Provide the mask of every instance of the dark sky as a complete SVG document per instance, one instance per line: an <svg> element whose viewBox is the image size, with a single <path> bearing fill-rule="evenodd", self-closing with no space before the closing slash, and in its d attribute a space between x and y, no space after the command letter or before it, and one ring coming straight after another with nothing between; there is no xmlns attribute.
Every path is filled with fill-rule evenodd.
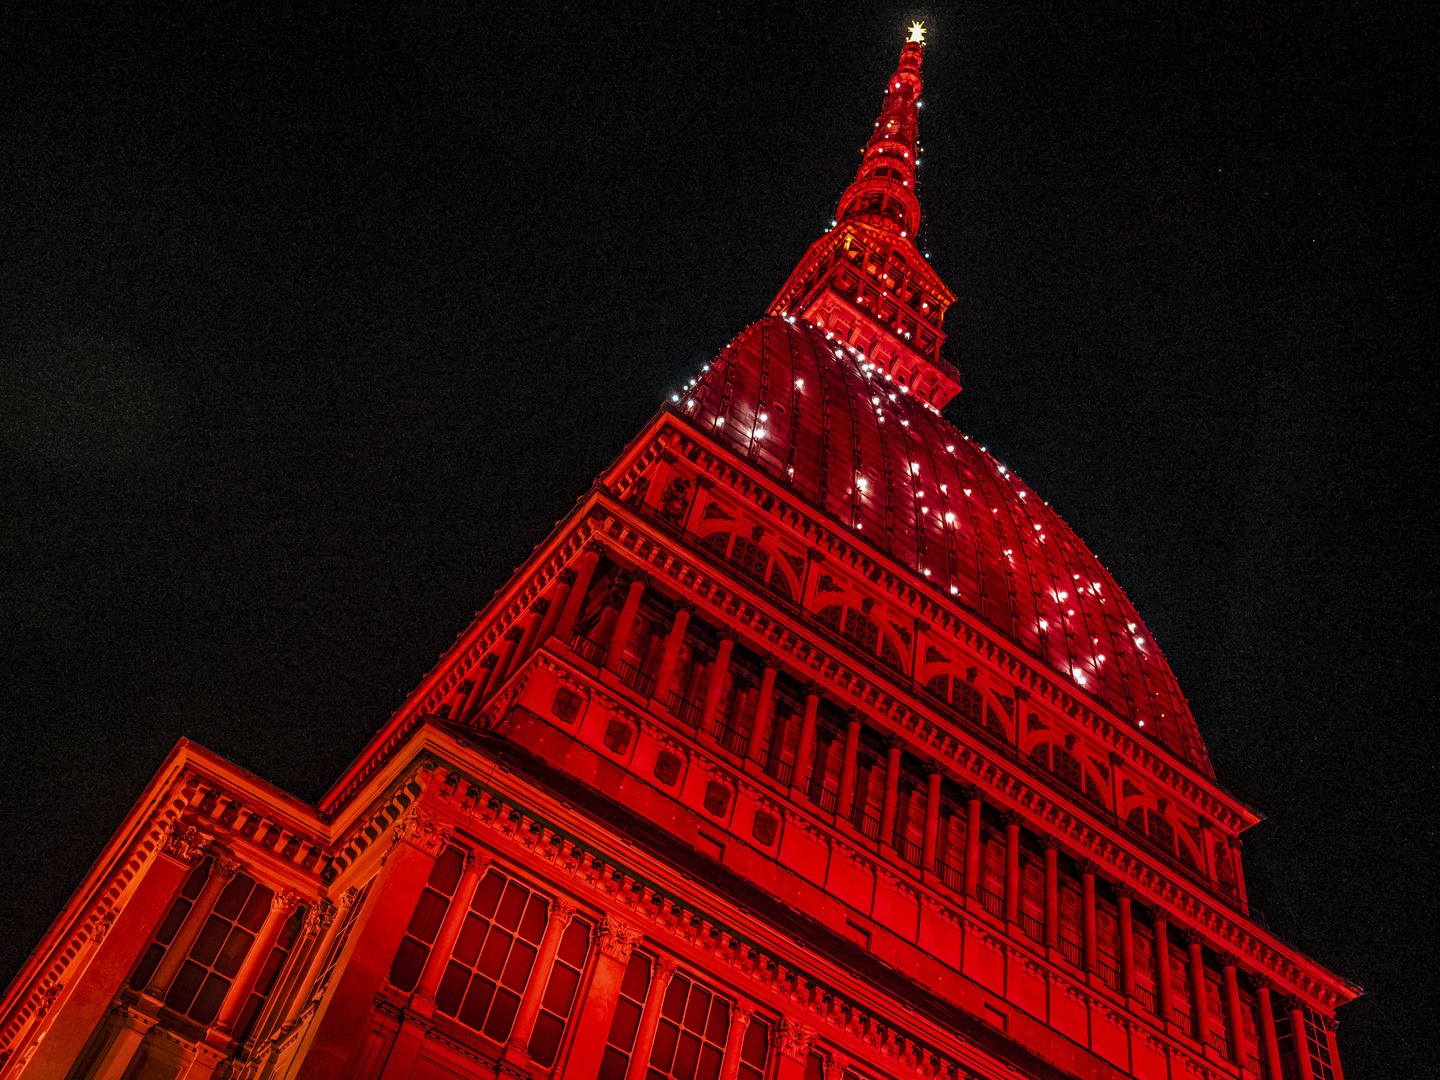
<svg viewBox="0 0 1440 1080"><path fill-rule="evenodd" d="M966 386L947 414L1039 490L1089 543L1144 614L1189 697L1223 785L1268 816L1245 843L1252 902L1286 938L1369 991L1341 1015L1349 1080L1436 1070L1436 754L1434 434L1437 35L1426 5L1154 4L1105 15L1062 4L922 7L752 4L707 11L425 4L380 15L314 5L204 5L204 13L111 2L86 11L6 9L0 42L0 439L4 583L0 590L0 845L9 874L0 899L0 980L20 964L170 748L186 735L306 799L315 799L673 387L763 311L853 175L910 17L927 18L922 244L956 294L946 347Z"/></svg>

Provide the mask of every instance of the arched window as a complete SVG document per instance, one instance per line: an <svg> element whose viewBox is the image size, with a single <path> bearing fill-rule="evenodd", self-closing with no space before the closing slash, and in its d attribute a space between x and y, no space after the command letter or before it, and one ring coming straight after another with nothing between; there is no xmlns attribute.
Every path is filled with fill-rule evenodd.
<svg viewBox="0 0 1440 1080"><path fill-rule="evenodd" d="M760 547L745 537L736 535L730 556L731 560L741 571L758 580L765 581L769 558Z"/></svg>
<svg viewBox="0 0 1440 1080"><path fill-rule="evenodd" d="M745 536L724 532L716 532L702 539L700 544L722 558L727 558L741 573L768 588L787 600L792 599L792 593L779 559L771 557L763 548Z"/></svg>
<svg viewBox="0 0 1440 1080"><path fill-rule="evenodd" d="M1052 772L1060 779L1069 786L1078 791L1082 789L1082 779L1081 766L1075 756L1061 746L1052 746Z"/></svg>
<svg viewBox="0 0 1440 1080"><path fill-rule="evenodd" d="M1175 851L1175 836L1173 827L1164 816L1155 810L1147 809L1146 814L1147 833L1158 845L1169 851Z"/></svg>
<svg viewBox="0 0 1440 1080"><path fill-rule="evenodd" d="M877 624L861 611L840 605L832 605L821 610L817 615L821 621L854 643L865 653L878 656L883 663L897 671L903 671L903 662L898 651L888 637L882 634Z"/></svg>
<svg viewBox="0 0 1440 1080"><path fill-rule="evenodd" d="M1057 744L1039 743L1029 754L1030 760L1051 773L1073 791L1100 805L1104 805L1104 797L1098 786L1088 772L1084 770L1077 756L1065 747Z"/></svg>
<svg viewBox="0 0 1440 1080"><path fill-rule="evenodd" d="M983 707L981 695L969 682L946 674L933 677L927 684L926 691L950 705L965 719L977 725L981 724Z"/></svg>
<svg viewBox="0 0 1440 1080"><path fill-rule="evenodd" d="M1134 807L1126 818L1129 827L1146 836L1155 844L1170 854L1174 854L1176 850L1176 841L1174 828L1161 812L1152 808Z"/></svg>

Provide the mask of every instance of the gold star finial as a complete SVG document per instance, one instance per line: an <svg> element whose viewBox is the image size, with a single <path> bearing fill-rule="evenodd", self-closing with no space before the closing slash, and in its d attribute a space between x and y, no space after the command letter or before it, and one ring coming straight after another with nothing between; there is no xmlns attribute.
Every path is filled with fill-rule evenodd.
<svg viewBox="0 0 1440 1080"><path fill-rule="evenodd" d="M908 42L918 43L923 46L925 42L925 30L923 22L913 22L909 28L909 35Z"/></svg>

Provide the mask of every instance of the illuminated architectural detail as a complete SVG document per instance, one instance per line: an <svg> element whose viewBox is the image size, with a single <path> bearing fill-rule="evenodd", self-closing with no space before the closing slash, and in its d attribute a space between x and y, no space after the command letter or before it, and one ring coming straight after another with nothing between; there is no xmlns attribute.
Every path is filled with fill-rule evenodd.
<svg viewBox="0 0 1440 1080"><path fill-rule="evenodd" d="M1217 785L1183 695L1124 594L1073 533L1007 468L939 418L959 379L938 355L948 291L915 247L914 175L923 34L917 25L904 45L875 134L829 234L807 253L766 317L740 334L635 440L482 613L316 807L302 804L192 743L179 743L5 996L0 1014L0 1078L314 1080L527 1076L585 1080L872 1080L890 1077L1339 1078L1333 1011L1359 993L1248 917L1238 835L1259 819Z"/></svg>

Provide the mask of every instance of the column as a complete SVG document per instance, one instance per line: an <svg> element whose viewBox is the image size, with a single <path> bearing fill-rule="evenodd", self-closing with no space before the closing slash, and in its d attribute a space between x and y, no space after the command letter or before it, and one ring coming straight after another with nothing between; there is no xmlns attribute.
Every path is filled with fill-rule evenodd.
<svg viewBox="0 0 1440 1080"><path fill-rule="evenodd" d="M1116 886L1117 899L1121 986L1122 991L1127 1000L1135 997L1133 920L1133 891L1124 885Z"/></svg>
<svg viewBox="0 0 1440 1080"><path fill-rule="evenodd" d="M510 668L523 633L520 627L511 625L503 634L503 643L496 664L495 670L486 689L486 696L493 696L503 684L510 672Z"/></svg>
<svg viewBox="0 0 1440 1080"><path fill-rule="evenodd" d="M158 1023L158 1018L131 1007L117 1008L121 1026L90 1073L90 1080L120 1080L129 1067L136 1051L150 1030Z"/></svg>
<svg viewBox="0 0 1440 1080"><path fill-rule="evenodd" d="M222 892L240 869L240 865L216 850L206 883L166 951L165 955L140 996L139 1007L152 1015L158 1015L166 994Z"/></svg>
<svg viewBox="0 0 1440 1080"><path fill-rule="evenodd" d="M851 710L848 714L848 719L836 807L836 817L848 818L855 789L856 766L861 725L861 717L857 711Z"/></svg>
<svg viewBox="0 0 1440 1080"><path fill-rule="evenodd" d="M368 1030L366 1018L370 1015L376 995L384 985L392 961L435 862L448 843L451 829L433 820L422 804L409 811L395 827L399 842L392 847L368 891L365 908L354 921L331 987L308 1026L307 1045L302 1045L296 1059L302 1061L293 1080L330 1080L343 1074L347 1061ZM429 784L440 782L443 770L437 769Z"/></svg>
<svg viewBox="0 0 1440 1080"><path fill-rule="evenodd" d="M498 656L494 653L488 653L482 656L474 669L475 675L472 686L467 696L461 701L456 713L456 721L467 722L479 708L494 673Z"/></svg>
<svg viewBox="0 0 1440 1080"><path fill-rule="evenodd" d="M1059 901L1058 890L1058 858L1059 840L1052 835L1047 835L1044 842L1045 854L1045 913L1044 944L1048 950L1058 950Z"/></svg>
<svg viewBox="0 0 1440 1080"><path fill-rule="evenodd" d="M640 934L633 926L607 914L599 930L599 949L586 995L578 1010L572 1047L564 1065L563 1080L596 1080L628 965Z"/></svg>
<svg viewBox="0 0 1440 1080"><path fill-rule="evenodd" d="M625 1080L643 1080L646 1075L664 1000L668 987L677 967L675 962L665 957L657 957L652 969L650 985L638 1028Z"/></svg>
<svg viewBox="0 0 1440 1080"><path fill-rule="evenodd" d="M1303 1005L1302 1001L1297 997L1288 997L1284 1000L1290 1016L1294 1055L1300 1080L1313 1080L1313 1066L1309 1052Z"/></svg>
<svg viewBox="0 0 1440 1080"><path fill-rule="evenodd" d="M1097 973L1096 952L1095 876L1097 868L1092 862L1085 860L1080 865L1082 892L1082 968L1088 974Z"/></svg>
<svg viewBox="0 0 1440 1080"><path fill-rule="evenodd" d="M408 1010L424 1016L433 1015L436 994L454 948L462 931L478 885L491 864L491 858L487 853L478 857L473 853L465 856L463 871L414 991L408 1004Z"/></svg>
<svg viewBox="0 0 1440 1080"><path fill-rule="evenodd" d="M741 1059L741 1052L744 1038L754 1011L752 1007L737 1002L732 1009L725 1051L718 1080L736 1080Z"/></svg>
<svg viewBox="0 0 1440 1080"><path fill-rule="evenodd" d="M335 905L326 900L320 903L312 914L318 926L319 939L307 959L305 969L292 988L290 1000L282 1020L275 1028L277 1035L282 1036L290 1030L309 1001L314 980L319 974L336 936L346 917L346 913L356 894L353 888L346 891Z"/></svg>
<svg viewBox="0 0 1440 1080"><path fill-rule="evenodd" d="M1273 1080L1282 1076L1270 985L1260 980L1256 987L1260 1051L1266 1066L1269 1077Z"/></svg>
<svg viewBox="0 0 1440 1080"><path fill-rule="evenodd" d="M585 543L576 572L576 576L553 632L567 645L590 588L595 570L606 549L600 541L592 540Z"/></svg>
<svg viewBox="0 0 1440 1080"><path fill-rule="evenodd" d="M627 594L623 603L606 652L604 667L618 672L618 667L624 655L648 579L646 575L637 572L629 575Z"/></svg>
<svg viewBox="0 0 1440 1080"><path fill-rule="evenodd" d="M1207 1043L1209 1026L1208 998L1203 965L1203 935L1193 930L1187 929L1184 934L1188 949L1188 968L1193 1037L1204 1047Z"/></svg>
<svg viewBox="0 0 1440 1080"><path fill-rule="evenodd" d="M577 573L575 569L567 567L557 573L557 582L538 635L537 644L543 643L551 637L566 606L573 586L577 578Z"/></svg>
<svg viewBox="0 0 1440 1080"><path fill-rule="evenodd" d="M755 706L745 752L745 758L750 761L760 761L762 757L764 737L777 673L778 659L768 653L763 660L764 666L761 683Z"/></svg>
<svg viewBox="0 0 1440 1080"><path fill-rule="evenodd" d="M561 941L576 912L575 906L558 899L551 904L546 929L536 955L530 979L520 1002L505 1053L505 1060L522 1067L528 1063L528 1046Z"/></svg>
<svg viewBox="0 0 1440 1080"><path fill-rule="evenodd" d="M816 1037L816 1030L803 1023L798 1023L788 1017L782 1017L770 1033L770 1056L773 1063L767 1072L771 1080L806 1080L808 1060Z"/></svg>
<svg viewBox="0 0 1440 1080"><path fill-rule="evenodd" d="M807 794L813 764L816 727L820 695L818 685L812 681L805 688L805 707L798 739L792 785L792 793Z"/></svg>
<svg viewBox="0 0 1440 1080"><path fill-rule="evenodd" d="M665 490L668 485L673 465L677 459L676 453L668 449L660 451L657 462L653 468L644 498L644 505L656 510L661 506Z"/></svg>
<svg viewBox="0 0 1440 1080"><path fill-rule="evenodd" d="M964 874L964 886L966 895L971 898L977 898L980 879L981 861L980 857L981 819L982 806L978 790L971 788L967 802L967 817Z"/></svg>
<svg viewBox="0 0 1440 1080"><path fill-rule="evenodd" d="M1007 924L1018 924L1018 916L1020 893L1020 829L1021 817L1018 813L1006 812L1003 816L1006 827L1006 854L1004 888L1004 919Z"/></svg>
<svg viewBox="0 0 1440 1080"><path fill-rule="evenodd" d="M1221 954L1225 1014L1231 1059L1237 1066L1244 1067L1245 1061L1242 1015L1236 968L1237 960L1233 955Z"/></svg>
<svg viewBox="0 0 1440 1080"><path fill-rule="evenodd" d="M256 980L269 957L270 952L286 921L301 899L298 895L282 889L273 894L269 910L226 994L206 1041L217 1047L224 1047L229 1041L233 1024L252 991Z"/></svg>
<svg viewBox="0 0 1440 1080"><path fill-rule="evenodd" d="M714 482L709 476L697 476L695 480L696 492L689 511L686 517L684 528L687 533L696 533L703 518L704 511L710 500L710 493L714 486Z"/></svg>
<svg viewBox="0 0 1440 1080"><path fill-rule="evenodd" d="M1153 952L1155 975L1157 1017L1162 1021L1170 1021L1172 1014L1171 1001L1172 991L1169 962L1168 922L1164 913L1157 909L1153 916Z"/></svg>
<svg viewBox="0 0 1440 1080"><path fill-rule="evenodd" d="M897 737L891 737L887 743L886 773L884 782L879 836L878 842L881 846L893 847L901 760L904 741Z"/></svg>
<svg viewBox="0 0 1440 1080"><path fill-rule="evenodd" d="M1326 1038L1330 1056L1334 1080L1343 1080L1343 1076L1338 1049L1338 1020L1333 1017L1322 1017L1322 1024L1326 1033Z"/></svg>
<svg viewBox="0 0 1440 1080"><path fill-rule="evenodd" d="M931 761L927 773L927 782L925 820L922 847L922 868L927 872L934 873L936 868L936 855L938 846L942 768L938 761Z"/></svg>
<svg viewBox="0 0 1440 1080"><path fill-rule="evenodd" d="M655 677L655 687L653 696L664 705L668 702L669 687L672 680L690 618L695 606L687 601L680 601L676 606L676 614L669 632L665 640L660 662Z"/></svg>
<svg viewBox="0 0 1440 1080"><path fill-rule="evenodd" d="M712 666L708 688L699 726L700 731L707 733L712 730L727 675L737 634L727 629L720 632L720 639L716 658Z"/></svg>
<svg viewBox="0 0 1440 1080"><path fill-rule="evenodd" d="M548 615L551 604L550 599L542 597L534 600L530 607L530 616L517 652L517 663L523 662L531 653L540 637L541 628Z"/></svg>

